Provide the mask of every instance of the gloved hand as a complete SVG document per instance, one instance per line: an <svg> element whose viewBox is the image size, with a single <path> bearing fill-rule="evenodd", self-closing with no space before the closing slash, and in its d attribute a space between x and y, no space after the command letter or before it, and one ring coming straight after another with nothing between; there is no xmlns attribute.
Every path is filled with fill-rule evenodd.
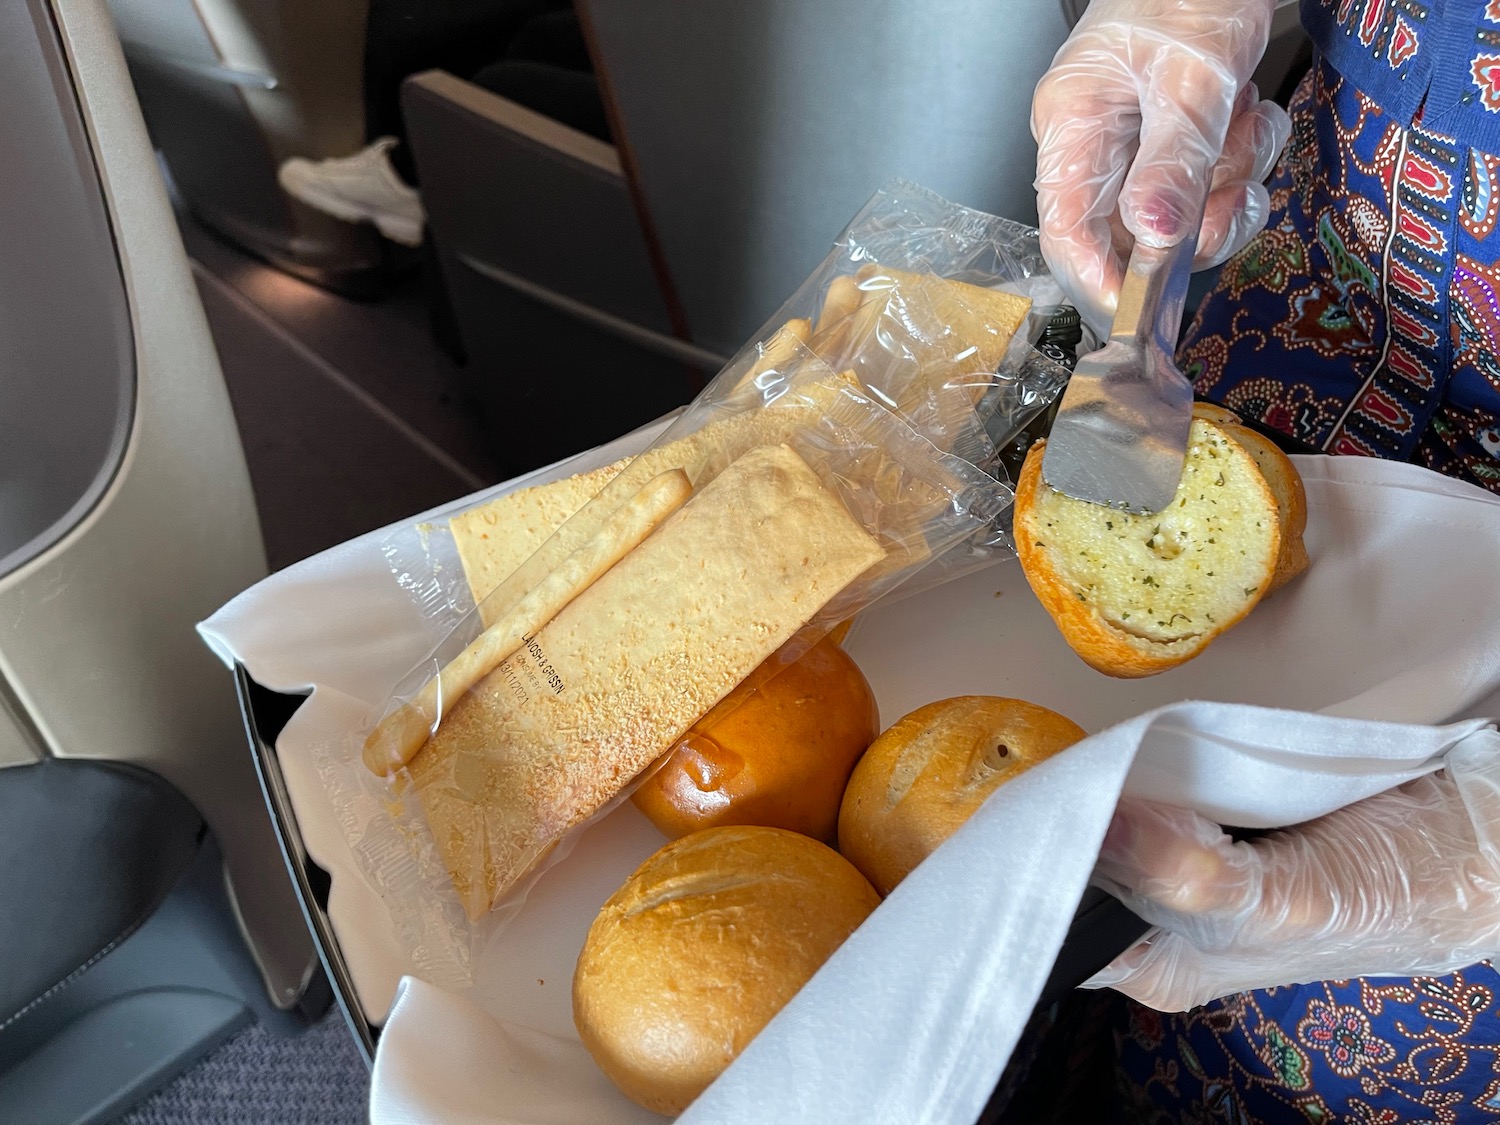
<svg viewBox="0 0 1500 1125"><path fill-rule="evenodd" d="M1290 132L1289 118L1275 103L1261 101L1249 78L1267 46L1275 0L1093 0L1036 88L1031 127L1039 146L1037 182L1042 251L1059 282L1095 330L1108 331L1129 246L1135 238L1155 247L1173 246L1188 233L1208 195L1195 260L1198 269L1219 263L1243 246L1266 222L1270 200L1263 184Z"/></svg>
<svg viewBox="0 0 1500 1125"><path fill-rule="evenodd" d="M1445 769L1316 820L1248 842L1232 843L1218 826L1187 810L1122 799L1103 847L1094 880L1160 929L1091 979L1089 987L1113 987L1162 1011L1180 1011L1242 990L1360 976L1441 974L1500 953L1500 737L1470 739L1450 752Z"/></svg>

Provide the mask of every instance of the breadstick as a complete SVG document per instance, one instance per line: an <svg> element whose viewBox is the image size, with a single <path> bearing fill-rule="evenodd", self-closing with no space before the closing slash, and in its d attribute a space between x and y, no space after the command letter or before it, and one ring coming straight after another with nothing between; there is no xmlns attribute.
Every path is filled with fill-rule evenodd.
<svg viewBox="0 0 1500 1125"><path fill-rule="evenodd" d="M831 282L816 321L815 332L820 333L839 321L852 314L866 297L855 278L849 275L840 275Z"/></svg>
<svg viewBox="0 0 1500 1125"><path fill-rule="evenodd" d="M686 472L675 468L653 478L630 500L614 512L596 534L479 636L422 688L416 697L383 719L366 739L363 756L366 767L378 775L388 776L407 764L428 740L443 711L449 709L476 683L498 667L574 599L649 536L669 516L686 502L693 489Z"/></svg>
<svg viewBox="0 0 1500 1125"><path fill-rule="evenodd" d="M793 358L798 347L806 344L811 334L811 322L806 319L792 319L781 326L764 344L761 355L740 379L731 392L731 397L737 396L749 388L765 372L782 368Z"/></svg>
<svg viewBox="0 0 1500 1125"><path fill-rule="evenodd" d="M856 319L856 314L873 305L876 316L884 306L884 298L890 285L877 285L867 290L863 284L877 267L869 263L856 275L840 275L831 282L816 321L813 338L809 345L814 354L836 369L847 365L848 357L858 350L859 345L874 323L868 314Z"/></svg>

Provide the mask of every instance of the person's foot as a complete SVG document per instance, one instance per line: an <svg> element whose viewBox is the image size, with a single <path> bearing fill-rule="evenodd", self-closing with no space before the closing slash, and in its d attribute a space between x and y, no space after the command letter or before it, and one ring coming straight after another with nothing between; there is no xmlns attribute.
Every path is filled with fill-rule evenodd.
<svg viewBox="0 0 1500 1125"><path fill-rule="evenodd" d="M418 191L405 183L393 168L388 154L399 142L394 137L383 137L352 156L314 161L299 157L286 160L277 171L280 184L290 195L308 205L341 220L351 222L372 221L383 236L395 242L414 247L422 242L425 214Z"/></svg>

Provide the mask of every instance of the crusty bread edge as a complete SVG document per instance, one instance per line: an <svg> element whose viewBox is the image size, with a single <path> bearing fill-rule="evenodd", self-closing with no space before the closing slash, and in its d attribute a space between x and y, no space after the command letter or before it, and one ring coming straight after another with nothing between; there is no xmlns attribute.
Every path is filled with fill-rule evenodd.
<svg viewBox="0 0 1500 1125"><path fill-rule="evenodd" d="M1251 454L1277 501L1280 518L1282 538L1275 571L1265 592L1268 596L1305 571L1310 563L1303 538L1308 518L1306 494L1300 474L1288 456L1269 438L1259 432L1240 425L1223 426L1226 432ZM1266 472L1269 463L1271 473Z"/></svg>
<svg viewBox="0 0 1500 1125"><path fill-rule="evenodd" d="M1199 419L1206 420L1222 427L1230 425L1241 425L1241 418L1237 413L1225 407L1209 402L1199 400L1192 403L1192 417Z"/></svg>

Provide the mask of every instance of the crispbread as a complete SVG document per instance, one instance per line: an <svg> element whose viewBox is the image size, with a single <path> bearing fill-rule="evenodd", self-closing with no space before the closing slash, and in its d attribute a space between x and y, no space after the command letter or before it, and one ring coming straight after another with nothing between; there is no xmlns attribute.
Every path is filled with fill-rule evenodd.
<svg viewBox="0 0 1500 1125"><path fill-rule="evenodd" d="M1197 655L1216 637L1243 618L1269 589L1280 549L1280 518L1276 500L1251 455L1219 425L1197 418L1192 425L1183 479L1170 506L1151 516L1133 515L1068 497L1048 487L1041 478L1042 441L1029 452L1015 493L1015 542L1027 580L1073 650L1094 668L1117 677L1155 675Z"/></svg>
<svg viewBox="0 0 1500 1125"><path fill-rule="evenodd" d="M976 427L972 411L1030 310L1031 301L1022 296L941 277L872 264L832 281L809 343L807 321L791 320L766 341L763 358L742 377L742 389L765 363L788 364L802 345L840 375L803 385L802 391L712 422L694 435L646 451L650 474L685 467L698 483L695 469L712 450L726 461L760 445L784 442L816 420L839 387L866 385L883 404L894 405L926 436ZM509 577L562 526L632 462L627 458L573 477L512 492L453 517L449 524L469 586L486 627L503 608L484 604L487 596Z"/></svg>
<svg viewBox="0 0 1500 1125"><path fill-rule="evenodd" d="M608 519L596 534L567 558L424 685L417 695L378 723L365 742L363 756L367 769L387 777L410 761L440 721L443 701L460 698L555 617L560 610L636 547L688 499L693 489L685 471L675 469L659 474Z"/></svg>
<svg viewBox="0 0 1500 1125"><path fill-rule="evenodd" d="M924 273L915 273L871 262L855 274L863 297L850 315L825 325L821 316L810 346L814 352L837 370L850 369L866 385L908 415L925 396L938 388L967 387L971 403L978 401L1030 311L1031 301L1023 296Z"/></svg>
<svg viewBox="0 0 1500 1125"><path fill-rule="evenodd" d="M758 380L769 372L786 372L798 359L798 352L808 343L812 330L812 321L805 319L794 319L788 321L761 346L758 358L748 367L731 392L730 398L743 394L756 385Z"/></svg>
<svg viewBox="0 0 1500 1125"><path fill-rule="evenodd" d="M469 915L480 916L569 829L597 811L846 586L883 557L883 550L789 446L756 447L730 465L635 550L559 613L537 636L462 699L409 767L441 853Z"/></svg>
<svg viewBox="0 0 1500 1125"><path fill-rule="evenodd" d="M929 273L918 273L875 264L862 267L857 276L868 300L883 304L887 315L894 315L893 301L906 308L905 317L921 316L920 328L945 327L947 335L961 346L948 354L958 362L965 362L976 371L993 372L1030 313L1031 299L1006 291L979 286Z"/></svg>
<svg viewBox="0 0 1500 1125"><path fill-rule="evenodd" d="M850 376L831 376L764 406L729 415L684 438L648 449L638 459L624 459L582 474L508 493L450 519L450 529L483 625L492 625L498 609L484 605L485 598L546 542L548 538L636 460L636 480L677 468L686 469L697 483L698 470L710 455L725 463L758 446L783 443L816 420L838 389L852 385Z"/></svg>
<svg viewBox="0 0 1500 1125"><path fill-rule="evenodd" d="M474 601L479 604L481 620L486 627L494 623L495 611L486 612L483 600L565 522L593 498L631 462L626 458L582 474L511 492L450 518L449 525Z"/></svg>

